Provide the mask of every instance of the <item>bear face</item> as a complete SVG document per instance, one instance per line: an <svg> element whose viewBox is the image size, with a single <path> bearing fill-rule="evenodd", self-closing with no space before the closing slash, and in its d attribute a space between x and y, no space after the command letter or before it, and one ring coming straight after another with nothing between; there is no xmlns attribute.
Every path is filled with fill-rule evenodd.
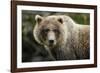
<svg viewBox="0 0 100 73"><path fill-rule="evenodd" d="M36 40L38 42L41 44L44 44L42 45L46 46L50 48L53 48L59 45L60 46L62 42L63 45L64 39L63 34L65 36L66 33L64 29L63 19L59 17L49 16L45 17L39 16L41 15L36 15L35 19L36 21L36 26L34 27L34 31L33 32L35 33L33 33Z"/></svg>

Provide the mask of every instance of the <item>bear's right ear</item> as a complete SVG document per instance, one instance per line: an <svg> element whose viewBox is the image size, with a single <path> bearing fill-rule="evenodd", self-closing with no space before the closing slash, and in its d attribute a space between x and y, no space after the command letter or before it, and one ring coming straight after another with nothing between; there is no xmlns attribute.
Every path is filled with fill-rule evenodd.
<svg viewBox="0 0 100 73"><path fill-rule="evenodd" d="M38 24L42 21L43 17L39 15L37 15L36 14L35 19Z"/></svg>

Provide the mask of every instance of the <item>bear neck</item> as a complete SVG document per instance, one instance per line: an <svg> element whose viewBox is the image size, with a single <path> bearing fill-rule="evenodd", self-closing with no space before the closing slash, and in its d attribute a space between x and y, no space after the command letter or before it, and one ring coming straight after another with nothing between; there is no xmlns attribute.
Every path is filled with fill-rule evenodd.
<svg viewBox="0 0 100 73"><path fill-rule="evenodd" d="M55 60L53 61L57 60L61 60L68 59L65 54L64 51L65 47L64 49L64 46L56 46L52 48L50 48L46 46L44 46L52 60ZM66 57L66 58L65 59L65 57Z"/></svg>
<svg viewBox="0 0 100 73"><path fill-rule="evenodd" d="M71 60L74 59L72 60L76 59L76 57L74 53L70 48L70 50L65 48L66 47L60 47L62 46L53 48L45 47L49 54L49 55L52 59L53 60Z"/></svg>

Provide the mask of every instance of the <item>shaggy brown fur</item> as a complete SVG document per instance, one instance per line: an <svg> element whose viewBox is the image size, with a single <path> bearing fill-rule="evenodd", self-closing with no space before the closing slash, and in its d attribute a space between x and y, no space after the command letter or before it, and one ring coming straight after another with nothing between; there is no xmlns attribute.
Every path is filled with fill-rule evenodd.
<svg viewBox="0 0 100 73"><path fill-rule="evenodd" d="M34 37L37 42L42 45L46 47L44 48L47 49L49 53L55 61L56 60L72 60L76 59L74 60L79 59L89 59L89 47L90 49L89 42L90 42L89 35L90 30L89 29L89 25L84 25L76 24L69 16L63 15L55 15L44 17L37 15L36 18L36 24L33 31ZM55 34L56 40L55 38L56 43L55 46L54 44L52 48L52 46L48 46L47 38L47 34L50 32L46 33L42 31L47 28L48 28ZM56 32L52 31L55 29L56 29Z"/></svg>

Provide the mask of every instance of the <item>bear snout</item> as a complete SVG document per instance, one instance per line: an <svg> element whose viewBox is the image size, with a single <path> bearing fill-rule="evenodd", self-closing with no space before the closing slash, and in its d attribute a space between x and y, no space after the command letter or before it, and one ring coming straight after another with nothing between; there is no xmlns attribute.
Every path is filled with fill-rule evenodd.
<svg viewBox="0 0 100 73"><path fill-rule="evenodd" d="M49 31L47 35L49 36L47 36L48 44L52 46L56 44L56 40L54 39L56 39L55 34L53 31L50 31L50 33Z"/></svg>
<svg viewBox="0 0 100 73"><path fill-rule="evenodd" d="M49 43L52 44L54 43L54 40L49 40Z"/></svg>

